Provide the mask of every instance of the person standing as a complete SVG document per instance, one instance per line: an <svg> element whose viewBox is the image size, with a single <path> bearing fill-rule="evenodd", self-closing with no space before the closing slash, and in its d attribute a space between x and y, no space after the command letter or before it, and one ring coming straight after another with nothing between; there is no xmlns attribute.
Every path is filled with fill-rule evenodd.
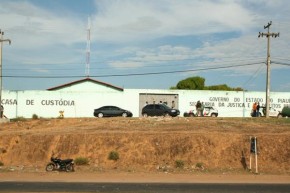
<svg viewBox="0 0 290 193"><path fill-rule="evenodd" d="M175 101L172 101L172 103L171 108L174 109L175 107Z"/></svg>
<svg viewBox="0 0 290 193"><path fill-rule="evenodd" d="M201 106L201 115L203 118L204 115L204 111L203 113L204 109L204 103L202 101Z"/></svg>
<svg viewBox="0 0 290 193"><path fill-rule="evenodd" d="M257 103L255 102L252 107L253 115L253 117L256 117Z"/></svg>
<svg viewBox="0 0 290 193"><path fill-rule="evenodd" d="M3 118L4 114L4 109L3 105L1 105L0 110L0 118Z"/></svg>
<svg viewBox="0 0 290 193"><path fill-rule="evenodd" d="M197 101L196 107L197 115L198 116L200 116L201 110L201 105L200 101Z"/></svg>
<svg viewBox="0 0 290 193"><path fill-rule="evenodd" d="M256 117L260 117L260 111L259 113L260 106L258 101L256 108Z"/></svg>

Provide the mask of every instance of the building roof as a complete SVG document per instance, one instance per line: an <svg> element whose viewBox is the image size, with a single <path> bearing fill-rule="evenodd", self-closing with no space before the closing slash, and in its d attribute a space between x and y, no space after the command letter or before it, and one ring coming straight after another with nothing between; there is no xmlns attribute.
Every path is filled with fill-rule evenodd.
<svg viewBox="0 0 290 193"><path fill-rule="evenodd" d="M111 88L116 90L123 91L124 89L120 87L115 86L107 83L95 80L88 77L80 80L79 80L71 82L58 86L46 89L49 91L51 91L60 90L64 88L73 86L74 85L86 82L91 82L99 85L103 85L103 86Z"/></svg>

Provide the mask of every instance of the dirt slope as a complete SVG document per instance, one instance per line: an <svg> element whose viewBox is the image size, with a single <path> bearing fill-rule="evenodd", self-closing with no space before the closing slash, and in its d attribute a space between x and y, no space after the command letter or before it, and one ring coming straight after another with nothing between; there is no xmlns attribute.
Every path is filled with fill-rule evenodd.
<svg viewBox="0 0 290 193"><path fill-rule="evenodd" d="M205 172L217 173L230 172L242 172L245 165L249 166L250 136L256 136L258 140L259 155L258 157L259 171L271 174L290 174L290 119L240 118L188 118L106 118L100 119L96 118L58 119L41 119L4 123L0 124L0 160L5 166L32 167L43 168L49 160L52 151L61 153L62 158L88 157L90 161L90 165L86 167L79 167L78 170L103 171L109 170L128 171L140 171L193 172L199 170L195 165L202 165ZM108 160L108 155L112 150L117 151L121 158L117 161ZM175 168L177 159L184 163L184 169Z"/></svg>

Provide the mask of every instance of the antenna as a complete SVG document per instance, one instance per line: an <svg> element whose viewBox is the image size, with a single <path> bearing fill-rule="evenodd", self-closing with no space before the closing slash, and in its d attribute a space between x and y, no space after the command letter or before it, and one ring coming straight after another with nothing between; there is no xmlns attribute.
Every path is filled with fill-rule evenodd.
<svg viewBox="0 0 290 193"><path fill-rule="evenodd" d="M88 17L88 21L87 36L87 40L86 55L86 67L85 74L88 78L89 77L90 71L90 36L91 24L90 17Z"/></svg>

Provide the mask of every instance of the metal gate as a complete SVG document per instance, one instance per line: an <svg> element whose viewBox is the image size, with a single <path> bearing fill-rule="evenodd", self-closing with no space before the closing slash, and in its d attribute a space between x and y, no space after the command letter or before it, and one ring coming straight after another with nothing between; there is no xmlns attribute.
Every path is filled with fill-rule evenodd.
<svg viewBox="0 0 290 193"><path fill-rule="evenodd" d="M162 103L167 105L168 107L178 109L179 103L179 99L178 94L165 94L147 93L140 93L139 96L139 116L141 116L141 112L143 107L148 104L155 104Z"/></svg>

